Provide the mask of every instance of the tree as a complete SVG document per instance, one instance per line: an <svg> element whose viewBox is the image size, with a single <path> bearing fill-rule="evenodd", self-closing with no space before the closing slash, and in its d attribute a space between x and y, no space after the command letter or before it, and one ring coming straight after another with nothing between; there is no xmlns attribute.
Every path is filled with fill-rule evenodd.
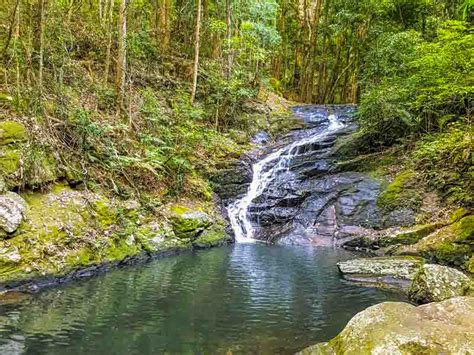
<svg viewBox="0 0 474 355"><path fill-rule="evenodd" d="M195 100L196 93L197 87L198 74L199 64L200 42L201 19L202 7L202 0L197 0L196 22L195 37L194 65L193 74L193 82L191 96L191 103L193 104Z"/></svg>

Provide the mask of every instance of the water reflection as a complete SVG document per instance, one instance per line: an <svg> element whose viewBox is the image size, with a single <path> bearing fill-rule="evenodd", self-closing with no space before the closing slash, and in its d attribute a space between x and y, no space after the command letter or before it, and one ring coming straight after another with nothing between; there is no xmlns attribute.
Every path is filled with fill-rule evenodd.
<svg viewBox="0 0 474 355"><path fill-rule="evenodd" d="M336 334L355 313L372 304L389 299L399 299L399 296L372 289L364 289L342 282L334 263L351 255L341 250L294 247L275 247L253 244L241 244L236 246L163 259L145 266L116 271L106 275L44 292L21 300L19 304L6 304L0 307L0 353L98 354L197 353L291 353L312 343L328 339Z"/></svg>

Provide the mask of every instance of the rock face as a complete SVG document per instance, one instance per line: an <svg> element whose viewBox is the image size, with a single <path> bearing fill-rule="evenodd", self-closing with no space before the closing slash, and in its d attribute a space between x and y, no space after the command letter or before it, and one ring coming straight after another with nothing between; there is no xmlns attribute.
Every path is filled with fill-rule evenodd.
<svg viewBox="0 0 474 355"><path fill-rule="evenodd" d="M471 282L469 278L461 272L449 267L431 264L425 264L419 271L415 277L409 291L409 296L411 300L417 303L424 303L444 301L444 300L458 296L465 296L469 290Z"/></svg>
<svg viewBox="0 0 474 355"><path fill-rule="evenodd" d="M356 259L338 263L338 267L344 278L348 280L381 287L388 287L395 286L407 290L410 286L411 282L415 277L424 263L423 258L411 257L375 257L373 258L366 258Z"/></svg>
<svg viewBox="0 0 474 355"><path fill-rule="evenodd" d="M422 354L470 354L474 352L474 297L458 297L439 303L432 303L427 305L416 307L406 303L394 302L387 302L370 307L354 316L340 334L328 342L315 345L304 350L300 354Z"/></svg>
<svg viewBox="0 0 474 355"><path fill-rule="evenodd" d="M364 235L368 229L378 229L397 225L410 225L414 223L414 212L408 208L402 208L387 213L376 204L383 186L381 182L362 173L341 171L337 166L338 152L338 139L353 133L357 128L353 121L354 106L306 106L295 108L295 114L305 121L306 129L295 131L285 136L274 145L263 151L263 155L279 150L294 142L309 142L295 147L292 151L283 152L281 158L290 157L284 168L277 170L276 174L260 195L253 200L248 210L250 220L255 227L255 237L272 243L310 245L332 245L336 236L336 245L359 235ZM252 161L245 160L233 169L221 173L214 190L225 203L229 203L246 193L248 186L252 179ZM329 130L332 114L346 126L337 130ZM263 173L280 162L271 161L263 168ZM308 140L307 137L320 137L319 140Z"/></svg>
<svg viewBox="0 0 474 355"><path fill-rule="evenodd" d="M22 197L15 193L11 192L8 192L0 196L0 236L2 235L2 231L9 234L15 232L22 222L24 217L24 213L26 209L26 203Z"/></svg>

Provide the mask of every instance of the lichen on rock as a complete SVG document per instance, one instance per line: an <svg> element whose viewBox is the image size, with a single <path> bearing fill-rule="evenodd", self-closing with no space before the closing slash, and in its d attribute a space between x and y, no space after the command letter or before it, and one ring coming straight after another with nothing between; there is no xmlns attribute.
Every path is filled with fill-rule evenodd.
<svg viewBox="0 0 474 355"><path fill-rule="evenodd" d="M24 215L27 205L23 198L17 194L13 192L8 192L0 196L0 237L2 236L2 232L10 234L15 232L23 221Z"/></svg>
<svg viewBox="0 0 474 355"><path fill-rule="evenodd" d="M401 302L386 302L370 307L354 316L341 333L327 343L321 343L303 350L299 354L305 355L328 354L469 354L474 352L474 297L456 297L440 303L433 303L417 307Z"/></svg>
<svg viewBox="0 0 474 355"><path fill-rule="evenodd" d="M432 264L424 264L415 277L409 290L409 296L411 300L417 303L426 303L443 301L452 297L463 296L467 294L470 288L471 280L461 272L455 269L444 266Z"/></svg>

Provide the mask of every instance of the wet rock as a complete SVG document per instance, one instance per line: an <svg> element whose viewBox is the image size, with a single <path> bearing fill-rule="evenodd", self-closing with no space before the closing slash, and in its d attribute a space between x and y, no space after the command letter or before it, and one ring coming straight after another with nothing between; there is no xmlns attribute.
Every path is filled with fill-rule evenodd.
<svg viewBox="0 0 474 355"><path fill-rule="evenodd" d="M340 271L347 280L380 287L385 288L395 287L407 290L410 286L411 282L414 278L424 263L424 259L415 257L375 257L371 258L363 258L346 261L337 264Z"/></svg>
<svg viewBox="0 0 474 355"><path fill-rule="evenodd" d="M303 350L299 354L307 355L326 354L463 354L474 353L474 297L458 297L439 303L433 303L417 307L401 302L386 302L370 307L354 316L341 333L327 343L321 343Z"/></svg>
<svg viewBox="0 0 474 355"><path fill-rule="evenodd" d="M424 264L416 275L409 290L409 294L410 300L419 303L439 302L454 297L466 295L470 289L471 281L468 277L458 270L444 266L432 264Z"/></svg>
<svg viewBox="0 0 474 355"><path fill-rule="evenodd" d="M265 131L261 131L256 133L251 142L257 145L264 145L268 143L270 139L270 135L266 132Z"/></svg>
<svg viewBox="0 0 474 355"><path fill-rule="evenodd" d="M22 222L24 218L24 214L27 206L26 201L22 197L15 193L11 192L8 192L0 196L0 235L1 237L2 231L10 234L15 232Z"/></svg>

